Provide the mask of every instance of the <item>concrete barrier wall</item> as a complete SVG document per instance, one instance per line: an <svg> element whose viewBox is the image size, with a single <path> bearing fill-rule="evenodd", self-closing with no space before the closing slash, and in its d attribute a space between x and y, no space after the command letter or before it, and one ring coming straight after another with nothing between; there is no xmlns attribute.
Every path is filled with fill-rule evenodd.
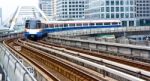
<svg viewBox="0 0 150 81"><path fill-rule="evenodd" d="M6 39L16 38L19 37L23 37L23 32L19 32L21 33L13 33L9 34L11 33L5 34L1 34L0 37L0 41L2 41Z"/></svg>
<svg viewBox="0 0 150 81"><path fill-rule="evenodd" d="M88 29L76 30L64 31L52 33L50 33L50 35L54 35L65 36L72 36L83 35L94 34L109 33L122 32L126 32L141 31L150 31L150 26L141 26L139 27L126 27L112 28L98 28L94 29L96 28Z"/></svg>
<svg viewBox="0 0 150 81"><path fill-rule="evenodd" d="M145 46L146 47L133 45L122 44L114 43L98 42L94 41L82 40L69 38L53 37L49 37L47 40L47 41L59 44L67 45L81 48L92 50L103 51L117 54L118 55L122 55L131 56L136 58L136 57L140 58L139 57L143 59L150 59L150 48Z"/></svg>
<svg viewBox="0 0 150 81"><path fill-rule="evenodd" d="M1 66L5 73L7 80L8 81L38 81L31 75L30 74L23 64L8 50L7 51L7 47L6 49L1 43L0 45L0 62Z"/></svg>

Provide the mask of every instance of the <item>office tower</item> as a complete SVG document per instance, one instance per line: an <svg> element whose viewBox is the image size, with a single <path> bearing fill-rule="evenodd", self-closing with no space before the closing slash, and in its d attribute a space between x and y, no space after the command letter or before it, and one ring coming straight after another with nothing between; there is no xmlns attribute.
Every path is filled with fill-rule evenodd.
<svg viewBox="0 0 150 81"><path fill-rule="evenodd" d="M118 20L121 20L124 27L125 26L136 26L137 22L136 17L136 11L135 11L136 6L135 2L136 4L135 0L89 0L88 6L89 5L85 10L85 18L88 19L106 19L111 20L109 19L116 20L114 19Z"/></svg>

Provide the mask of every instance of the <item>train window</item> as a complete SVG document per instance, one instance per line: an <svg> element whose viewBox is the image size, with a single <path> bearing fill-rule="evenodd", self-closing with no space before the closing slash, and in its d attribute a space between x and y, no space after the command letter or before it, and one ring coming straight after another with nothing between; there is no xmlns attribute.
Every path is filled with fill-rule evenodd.
<svg viewBox="0 0 150 81"><path fill-rule="evenodd" d="M52 25L50 26L54 28L54 24L50 24Z"/></svg>
<svg viewBox="0 0 150 81"><path fill-rule="evenodd" d="M69 24L69 26L74 27L75 27L75 24Z"/></svg>
<svg viewBox="0 0 150 81"><path fill-rule="evenodd" d="M88 23L83 23L83 26L88 26Z"/></svg>
<svg viewBox="0 0 150 81"><path fill-rule="evenodd" d="M25 27L25 28L29 28L29 20L26 20Z"/></svg>
<svg viewBox="0 0 150 81"><path fill-rule="evenodd" d="M48 27L48 23L47 25L46 23L44 28L47 28Z"/></svg>
<svg viewBox="0 0 150 81"><path fill-rule="evenodd" d="M29 28L29 22L26 22L25 27L25 28Z"/></svg>
<svg viewBox="0 0 150 81"><path fill-rule="evenodd" d="M43 22L41 25L41 28L44 28L45 26L45 24Z"/></svg>
<svg viewBox="0 0 150 81"><path fill-rule="evenodd" d="M110 25L110 23L104 23L104 25Z"/></svg>
<svg viewBox="0 0 150 81"><path fill-rule="evenodd" d="M35 21L30 21L29 24L29 28L32 29L36 29L37 27L37 22Z"/></svg>
<svg viewBox="0 0 150 81"><path fill-rule="evenodd" d="M57 24L57 27L60 27L60 24Z"/></svg>
<svg viewBox="0 0 150 81"><path fill-rule="evenodd" d="M54 26L54 24L48 24L48 27L53 28Z"/></svg>
<svg viewBox="0 0 150 81"><path fill-rule="evenodd" d="M96 24L94 23L90 23L90 26L94 26Z"/></svg>
<svg viewBox="0 0 150 81"><path fill-rule="evenodd" d="M41 28L45 28L46 24L41 24Z"/></svg>
<svg viewBox="0 0 150 81"><path fill-rule="evenodd" d="M112 25L118 25L118 23L116 22L112 22Z"/></svg>
<svg viewBox="0 0 150 81"><path fill-rule="evenodd" d="M55 24L55 27L58 27L58 24Z"/></svg>
<svg viewBox="0 0 150 81"><path fill-rule="evenodd" d="M41 22L38 21L36 26L37 28L41 28Z"/></svg>
<svg viewBox="0 0 150 81"><path fill-rule="evenodd" d="M68 24L64 24L64 27L68 27Z"/></svg>
<svg viewBox="0 0 150 81"><path fill-rule="evenodd" d="M103 25L103 23L96 23L97 26Z"/></svg>
<svg viewBox="0 0 150 81"><path fill-rule="evenodd" d="M81 25L83 24L80 23L76 24L76 26L83 26Z"/></svg>
<svg viewBox="0 0 150 81"><path fill-rule="evenodd" d="M60 24L56 24L58 25L59 28L60 26Z"/></svg>
<svg viewBox="0 0 150 81"><path fill-rule="evenodd" d="M60 27L63 27L63 24L60 24Z"/></svg>
<svg viewBox="0 0 150 81"><path fill-rule="evenodd" d="M58 24L58 27L60 27L60 24Z"/></svg>

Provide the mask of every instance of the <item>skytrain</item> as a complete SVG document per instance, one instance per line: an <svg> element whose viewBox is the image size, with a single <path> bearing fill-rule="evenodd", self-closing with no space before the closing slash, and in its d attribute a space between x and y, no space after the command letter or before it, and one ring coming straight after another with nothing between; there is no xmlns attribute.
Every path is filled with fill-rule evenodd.
<svg viewBox="0 0 150 81"><path fill-rule="evenodd" d="M84 29L99 28L111 28L122 27L122 24L120 20L87 20L71 21L53 21L45 22L38 20L26 20L25 27L25 34L24 32L25 38L30 39L32 39L37 40L42 38L46 36L47 36L48 33L58 32L63 31L78 30Z"/></svg>

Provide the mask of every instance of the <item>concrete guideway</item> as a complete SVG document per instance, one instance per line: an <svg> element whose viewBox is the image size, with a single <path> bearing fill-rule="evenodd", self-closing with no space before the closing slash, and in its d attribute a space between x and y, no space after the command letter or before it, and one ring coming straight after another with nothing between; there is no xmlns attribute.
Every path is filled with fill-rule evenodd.
<svg viewBox="0 0 150 81"><path fill-rule="evenodd" d="M140 26L138 27L126 27L112 28L100 28L86 29L75 30L67 31L63 31L51 33L49 33L49 35L53 35L64 36L77 36L82 35L97 34L103 34L112 33L123 32L121 33L128 32L133 32L146 31L150 31L150 26Z"/></svg>
<svg viewBox="0 0 150 81"><path fill-rule="evenodd" d="M93 81L97 81L100 79L97 79L88 75L84 72L79 72L82 70L80 70L76 68L76 69L69 64L64 63L64 61L60 61L60 59L52 57L53 56L49 56L49 54L40 49L40 50L35 47L33 48L32 46L28 45L26 45L23 41L21 45L20 41L16 42L18 41L14 42L16 43L10 42L14 44L10 45L11 48L14 45L18 45L22 46L22 50L18 52L21 54L19 55L21 55L37 66L38 66L38 68L44 72L42 75L45 75L46 72L46 74L46 76L47 74L49 78L51 77L52 79L50 69L54 70L56 73L56 71L62 75L63 75L64 78L62 80L59 75L59 77L55 77L52 73L52 76L54 76L53 79L55 78L56 79L61 79L59 80L53 80L55 81L69 81L65 79L67 79L67 78L73 81L79 80L83 81L81 80ZM52 80L48 79L45 80L49 81L53 81ZM43 71L42 69L43 67ZM43 81L42 79L41 81Z"/></svg>
<svg viewBox="0 0 150 81"><path fill-rule="evenodd" d="M123 54L127 56L138 57L142 58L143 59L149 59L150 57L150 51L149 53L150 48L146 46L142 46L132 45L126 44L112 43L106 42L92 41L86 40L76 39L65 37L67 38L63 37L54 37L49 35L49 37L48 41L55 42L55 43L59 43L71 46L81 47L87 49L101 51L105 51L117 54L118 55Z"/></svg>
<svg viewBox="0 0 150 81"><path fill-rule="evenodd" d="M130 80L133 81L131 80L135 81L133 80L138 81L142 81L142 79L138 79L129 75L123 73L119 71L117 71L113 69L106 67L102 65L99 65L95 63L81 58L73 56L70 54L68 54L63 51L61 51L61 52L55 49L51 48L47 48L47 46L45 45L42 46L42 45L38 43L39 44L35 43L33 45L33 42L29 43L30 42L25 42L23 43L28 44L32 46L33 46L42 50L47 50L47 52L50 51L56 54L56 56L62 55L64 57L70 58L70 59L78 61L85 64L82 65L86 64L84 65L88 64L87 65L89 64L91 66L97 67L97 69L102 69L106 70L106 71L111 73L111 71L113 75L113 73L117 73L115 74L117 75L124 78L129 79L130 76ZM52 47L51 45L50 47ZM127 76L128 78L126 78Z"/></svg>

